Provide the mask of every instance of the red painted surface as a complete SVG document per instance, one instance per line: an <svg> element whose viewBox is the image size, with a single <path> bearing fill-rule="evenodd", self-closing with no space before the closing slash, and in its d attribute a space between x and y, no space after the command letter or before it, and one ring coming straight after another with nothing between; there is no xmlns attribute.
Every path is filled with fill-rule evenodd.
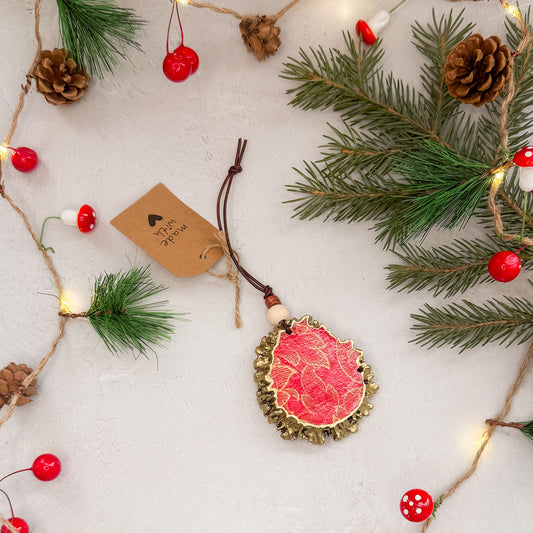
<svg viewBox="0 0 533 533"><path fill-rule="evenodd" d="M351 341L341 342L325 330L323 326L318 329L308 325L305 318L292 324L292 335L282 333L278 344L273 353L273 361L270 374L273 389L277 392L277 403L286 410L288 414L294 416L301 422L317 426L330 425L342 420L355 412L361 403L364 395L364 386L362 374L356 370L359 365L358 358L363 354L354 348Z"/></svg>

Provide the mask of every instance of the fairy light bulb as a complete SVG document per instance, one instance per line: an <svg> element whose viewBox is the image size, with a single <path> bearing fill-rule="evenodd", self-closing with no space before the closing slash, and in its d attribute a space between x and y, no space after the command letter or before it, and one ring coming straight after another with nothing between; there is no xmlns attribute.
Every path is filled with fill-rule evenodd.
<svg viewBox="0 0 533 533"><path fill-rule="evenodd" d="M181 5L184 5L185 6L189 4L190 3L189 0L177 0L175 1Z"/></svg>
<svg viewBox="0 0 533 533"><path fill-rule="evenodd" d="M7 156L10 153L6 144L2 144L0 147L0 160L4 160Z"/></svg>
<svg viewBox="0 0 533 533"><path fill-rule="evenodd" d="M508 14L512 16L519 21L522 21L522 17L520 12L518 8L514 5L508 3L504 1L501 2L503 8L507 11Z"/></svg>
<svg viewBox="0 0 533 533"><path fill-rule="evenodd" d="M492 174L492 184L495 186L500 186L503 181L505 176L505 172L503 169L499 169Z"/></svg>

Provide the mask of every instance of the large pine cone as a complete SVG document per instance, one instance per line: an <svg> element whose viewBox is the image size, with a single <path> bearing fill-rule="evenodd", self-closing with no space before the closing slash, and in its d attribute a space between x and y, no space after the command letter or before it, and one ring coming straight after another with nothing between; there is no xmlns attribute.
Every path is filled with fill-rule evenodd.
<svg viewBox="0 0 533 533"><path fill-rule="evenodd" d="M239 25L243 40L250 52L254 53L258 60L261 61L270 55L274 55L281 44L281 40L279 38L280 30L279 26L275 26L277 19L270 17L257 15L257 16L243 19Z"/></svg>
<svg viewBox="0 0 533 533"><path fill-rule="evenodd" d="M449 94L464 103L469 103L479 107L485 103L493 101L504 88L512 70L510 63L511 53L506 45L501 45L501 40L496 35L485 39L479 34L474 34L457 45L448 56L444 70L445 78L448 88Z"/></svg>
<svg viewBox="0 0 533 533"><path fill-rule="evenodd" d="M0 408L9 403L12 395L21 387L22 383L33 370L24 364L16 364L12 361L8 366L0 370ZM37 393L35 386L38 378L35 378L23 391L16 404L18 407L33 401L29 398Z"/></svg>
<svg viewBox="0 0 533 533"><path fill-rule="evenodd" d="M53 51L47 50L42 50L40 61L37 66L34 74L37 90L44 95L47 101L55 105L70 104L80 99L85 93L89 83L90 78L86 71L80 68L72 58L67 50L55 48Z"/></svg>

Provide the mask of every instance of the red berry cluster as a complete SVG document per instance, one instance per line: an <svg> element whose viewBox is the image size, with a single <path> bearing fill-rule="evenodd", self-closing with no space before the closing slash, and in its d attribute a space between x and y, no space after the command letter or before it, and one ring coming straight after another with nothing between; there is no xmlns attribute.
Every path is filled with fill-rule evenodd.
<svg viewBox="0 0 533 533"><path fill-rule="evenodd" d="M177 82L184 82L188 77L196 72L199 66L199 60L198 56L194 50L182 44L172 52L168 53L163 62L163 71L165 75L170 81Z"/></svg>
<svg viewBox="0 0 533 533"><path fill-rule="evenodd" d="M47 482L57 478L61 471L61 463L58 457L52 454L43 454L36 458L33 463L31 468L22 469L7 475L3 477L0 481L14 474L26 471L31 471L37 479ZM6 492L2 491L8 499L11 509L11 518L7 520L19 533L29 533L30 531L29 527L26 521L19 517L15 517L12 505ZM10 533L9 529L4 524L0 530L0 533Z"/></svg>

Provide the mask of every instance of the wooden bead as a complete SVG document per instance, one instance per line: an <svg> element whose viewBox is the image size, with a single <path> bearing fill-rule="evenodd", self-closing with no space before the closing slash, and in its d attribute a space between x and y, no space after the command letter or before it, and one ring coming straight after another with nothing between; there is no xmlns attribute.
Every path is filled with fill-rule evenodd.
<svg viewBox="0 0 533 533"><path fill-rule="evenodd" d="M266 298L265 299L265 305L266 305L269 310L272 306L282 304L277 296L273 294Z"/></svg>
<svg viewBox="0 0 533 533"><path fill-rule="evenodd" d="M290 316L289 311L286 307L280 304L276 304L269 308L267 312L267 318L270 324L274 326L278 325L282 320L289 320Z"/></svg>

